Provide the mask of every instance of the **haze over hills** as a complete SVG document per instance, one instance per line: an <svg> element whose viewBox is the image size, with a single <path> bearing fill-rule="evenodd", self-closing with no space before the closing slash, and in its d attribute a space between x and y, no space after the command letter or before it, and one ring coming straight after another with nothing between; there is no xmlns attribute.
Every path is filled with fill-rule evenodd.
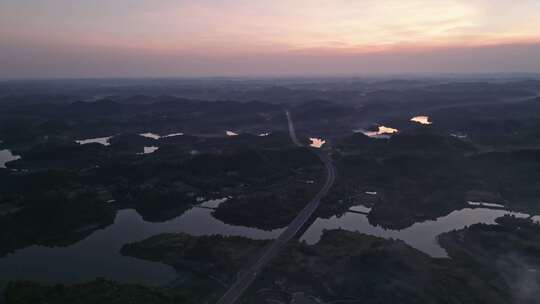
<svg viewBox="0 0 540 304"><path fill-rule="evenodd" d="M0 303L13 304L211 304L356 304L538 304L540 297L540 27L539 1L474 0L294 0L277 2L270 0L114 0L73 1L67 0L0 0Z"/></svg>

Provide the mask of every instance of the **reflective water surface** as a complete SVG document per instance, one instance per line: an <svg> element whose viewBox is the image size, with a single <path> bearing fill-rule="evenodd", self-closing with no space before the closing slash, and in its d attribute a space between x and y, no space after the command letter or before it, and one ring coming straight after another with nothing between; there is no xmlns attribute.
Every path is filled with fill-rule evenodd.
<svg viewBox="0 0 540 304"><path fill-rule="evenodd" d="M486 202L468 201L467 203L471 206L491 207L494 208L505 208L505 206L500 204Z"/></svg>
<svg viewBox="0 0 540 304"><path fill-rule="evenodd" d="M148 132L147 133L143 133L139 134L140 136L153 139L159 139L162 137L159 135L154 133Z"/></svg>
<svg viewBox="0 0 540 304"><path fill-rule="evenodd" d="M202 202L199 206L201 207L210 208L215 208L219 207L219 205L223 203L229 199L229 197L223 197L225 198L213 199L207 200Z"/></svg>
<svg viewBox="0 0 540 304"><path fill-rule="evenodd" d="M387 238L401 239L411 246L424 252L434 257L447 257L446 251L436 242L437 235L457 229L461 229L467 226L478 223L495 224L495 219L506 214L512 214L521 217L527 217L528 215L520 213L516 213L503 210L498 210L479 208L472 209L468 208L456 211L432 221L427 221L415 224L405 229L399 230L393 230L371 225L368 221L367 215L361 213L369 213L370 209L366 207L360 207L356 206L350 209L359 213L348 212L341 216L334 216L328 219L318 218L315 221L307 230L301 238L309 244L313 244L318 242L324 230L333 229L343 229L351 231L356 231L371 235Z"/></svg>
<svg viewBox="0 0 540 304"><path fill-rule="evenodd" d="M310 146L316 148L321 148L326 142L326 140L319 138L309 138L311 142Z"/></svg>
<svg viewBox="0 0 540 304"><path fill-rule="evenodd" d="M0 168L6 168L6 163L22 158L20 156L16 155L13 154L11 150L7 149L3 149L5 150L0 150Z"/></svg>
<svg viewBox="0 0 540 304"><path fill-rule="evenodd" d="M150 132L146 132L148 133L142 133L138 135L149 138L159 140L157 139L172 137L177 136L181 136L185 134L181 132L175 133L173 133L162 136L158 134Z"/></svg>
<svg viewBox="0 0 540 304"><path fill-rule="evenodd" d="M141 154L150 154L154 152L160 148L156 146L145 146L142 153L138 153Z"/></svg>
<svg viewBox="0 0 540 304"><path fill-rule="evenodd" d="M362 133L367 136L373 138L387 139L391 137L391 135L396 133L400 131L399 130L394 128L383 126L382 125L377 127L379 128L375 131L371 131L360 129L361 130L356 130L353 132L358 133Z"/></svg>
<svg viewBox="0 0 540 304"><path fill-rule="evenodd" d="M427 116L416 116L410 119L412 120L410 121L415 122L421 124L427 125L431 125L432 123L429 119L429 117Z"/></svg>
<svg viewBox="0 0 540 304"><path fill-rule="evenodd" d="M181 136L185 134L181 132L177 132L179 133L174 133L168 134L162 137L165 138L179 136Z"/></svg>
<svg viewBox="0 0 540 304"><path fill-rule="evenodd" d="M177 218L161 223L146 222L134 209L119 210L113 224L101 230L96 231L85 239L67 247L55 247L33 246L19 250L0 259L0 281L15 280L32 280L52 283L57 282L71 283L91 280L97 277L102 277L123 282L131 282L151 284L165 284L175 278L175 271L170 267L163 264L122 256L119 251L123 244L142 240L153 235L164 233L184 232L194 235L210 235L214 234L243 236L255 239L268 239L277 237L282 229L268 231L252 228L229 225L217 220L211 214L213 210L194 207Z"/></svg>
<svg viewBox="0 0 540 304"><path fill-rule="evenodd" d="M75 142L82 145L87 144L94 143L98 143L107 146L111 145L110 144L110 139L114 136L110 136L108 137L92 138L88 139L76 140Z"/></svg>

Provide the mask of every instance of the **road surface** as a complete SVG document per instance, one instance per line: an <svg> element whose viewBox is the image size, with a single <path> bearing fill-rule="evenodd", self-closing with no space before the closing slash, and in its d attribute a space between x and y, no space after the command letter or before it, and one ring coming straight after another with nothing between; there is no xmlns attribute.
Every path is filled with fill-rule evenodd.
<svg viewBox="0 0 540 304"><path fill-rule="evenodd" d="M296 134L293 122L289 111L287 109L286 113L288 124L289 134L291 139L294 144L300 147L303 146L298 139L296 135Z"/></svg>
<svg viewBox="0 0 540 304"><path fill-rule="evenodd" d="M318 156L324 164L327 174L325 182L321 189L309 203L303 208L292 222L288 226L265 250L254 264L246 268L218 301L217 304L232 304L236 302L256 278L262 269L285 245L289 240L293 238L313 214L320 204L320 199L325 196L333 184L335 179L335 169L329 156L324 151L316 151ZM289 111L286 112L289 128L289 134L294 144L298 146L303 146L297 139L293 123Z"/></svg>

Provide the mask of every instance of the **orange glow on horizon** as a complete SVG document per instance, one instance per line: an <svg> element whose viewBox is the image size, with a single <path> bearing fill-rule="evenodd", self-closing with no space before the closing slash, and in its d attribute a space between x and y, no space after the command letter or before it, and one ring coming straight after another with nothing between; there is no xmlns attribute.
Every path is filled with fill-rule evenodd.
<svg viewBox="0 0 540 304"><path fill-rule="evenodd" d="M232 0L224 2L204 1L185 1L179 2L158 0L154 3L138 5L129 10L110 11L106 16L99 15L83 3L72 8L79 17L58 22L61 12L67 8L53 4L42 8L52 10L44 13L14 4L7 4L8 8L0 11L0 38L7 37L60 44L144 50L158 53L249 54L313 53L318 54L347 54L401 51L415 51L453 47L467 47L540 42L540 19L533 18L540 9L540 3L529 2L518 7L514 4L498 0L488 1L440 0L436 1L418 0L399 1L389 0L348 1L302 0L289 1L286 6L269 0L256 1ZM10 5L26 14L24 25L12 14L8 14ZM100 22L91 21L99 16Z"/></svg>
<svg viewBox="0 0 540 304"><path fill-rule="evenodd" d="M184 0L180 1L160 0L70 1L66 0L26 1L8 0L0 2L0 77L39 77L154 76L175 76L318 75L418 73L537 72L540 67L540 17L540 1L524 0L518 4L505 0L293 0L282 2L271 0Z"/></svg>

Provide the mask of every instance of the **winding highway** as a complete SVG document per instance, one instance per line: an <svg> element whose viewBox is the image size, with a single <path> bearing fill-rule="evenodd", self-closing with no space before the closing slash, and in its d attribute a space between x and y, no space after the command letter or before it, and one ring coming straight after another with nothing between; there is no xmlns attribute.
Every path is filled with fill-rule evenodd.
<svg viewBox="0 0 540 304"><path fill-rule="evenodd" d="M320 204L320 199L325 196L335 181L335 169L330 158L325 152L319 150L315 152L324 164L327 172L325 183L317 194L313 198L298 214L295 218L281 234L271 243L254 263L238 275L237 279L217 302L217 304L233 304L241 297L244 292L253 282L264 266L268 264L272 258L276 256L289 240L293 238L313 214ZM302 146L297 137L290 113L286 111L287 118L288 122L289 134L293 143L298 146Z"/></svg>
<svg viewBox="0 0 540 304"><path fill-rule="evenodd" d="M292 119L289 111L288 110L285 112L286 114L288 125L289 135L291 139L291 140L295 145L300 147L303 146L298 139L296 135L296 133Z"/></svg>

